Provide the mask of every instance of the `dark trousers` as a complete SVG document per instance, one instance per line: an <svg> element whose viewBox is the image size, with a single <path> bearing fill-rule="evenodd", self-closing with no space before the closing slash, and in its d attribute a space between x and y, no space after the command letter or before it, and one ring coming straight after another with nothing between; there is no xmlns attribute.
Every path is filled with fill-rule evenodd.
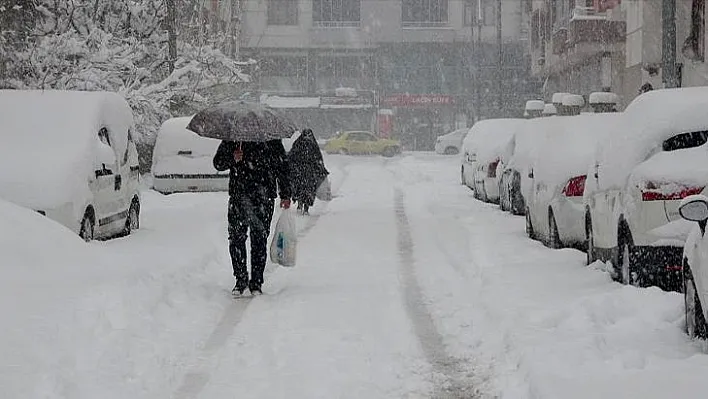
<svg viewBox="0 0 708 399"><path fill-rule="evenodd" d="M250 229L251 253L251 284L260 286L263 282L263 274L267 260L267 245L271 222L274 210L274 199L264 195L255 194L231 196L229 201L228 218L229 247L233 268L233 272L238 284L245 287L248 282L246 240Z"/></svg>

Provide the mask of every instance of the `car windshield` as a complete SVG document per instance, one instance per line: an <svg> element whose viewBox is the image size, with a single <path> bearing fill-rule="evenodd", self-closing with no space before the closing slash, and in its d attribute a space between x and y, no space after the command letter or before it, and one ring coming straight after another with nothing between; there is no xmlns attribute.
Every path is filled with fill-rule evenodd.
<svg viewBox="0 0 708 399"><path fill-rule="evenodd" d="M708 131L696 131L698 132L683 133L672 137L663 142L663 151L672 151L691 148L702 146L708 141Z"/></svg>

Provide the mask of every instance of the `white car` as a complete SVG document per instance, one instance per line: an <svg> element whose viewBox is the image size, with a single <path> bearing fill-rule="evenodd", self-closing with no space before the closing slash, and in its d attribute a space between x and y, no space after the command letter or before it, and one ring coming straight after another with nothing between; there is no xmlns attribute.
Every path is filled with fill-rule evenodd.
<svg viewBox="0 0 708 399"><path fill-rule="evenodd" d="M547 118L537 118L526 121L520 125L501 153L500 162L498 172L501 176L499 184L500 198L500 209L509 211L515 215L524 215L526 211L525 196L530 192L530 182L528 176L531 170L534 158L539 142L538 132L542 130L538 126L544 123Z"/></svg>
<svg viewBox="0 0 708 399"><path fill-rule="evenodd" d="M474 171L476 167L476 151L474 137L477 130L473 127L469 129L469 130L463 141L462 148L461 171L461 184L473 189L474 189Z"/></svg>
<svg viewBox="0 0 708 399"><path fill-rule="evenodd" d="M708 87L691 88L657 90L640 95L627 108L612 134L599 148L595 162L590 167L585 190L587 253L589 263L597 259L613 262L615 278L626 284L643 285L656 285L673 290L681 277L683 247L687 232L681 225L678 209L681 199L703 191L708 181L708 144Z"/></svg>
<svg viewBox="0 0 708 399"><path fill-rule="evenodd" d="M686 328L688 334L691 338L708 339L708 325L706 321L708 306L708 237L706 237L706 225L708 221L708 198L704 195L695 195L685 198L678 209L682 217L688 221L697 223L687 239L684 249L683 272L683 290L684 296Z"/></svg>
<svg viewBox="0 0 708 399"><path fill-rule="evenodd" d="M474 174L474 184L476 197L484 202L499 203L500 195L500 179L501 175L498 171L501 158L511 139L522 124L527 122L523 119L490 119L478 123L481 124L476 146L477 160L476 170Z"/></svg>
<svg viewBox="0 0 708 399"><path fill-rule="evenodd" d="M463 128L444 135L439 136L436 141L435 148L435 152L439 154L448 155L455 155L460 153L461 151L463 141L469 130L469 128Z"/></svg>
<svg viewBox="0 0 708 399"><path fill-rule="evenodd" d="M97 238L129 233L139 227L140 204L138 155L131 133L133 126L133 114L125 99L115 93L95 92L0 90L0 189L0 198L34 210L66 226L87 241Z"/></svg>
<svg viewBox="0 0 708 399"><path fill-rule="evenodd" d="M192 117L182 117L166 120L159 130L153 155L153 187L156 191L166 194L185 192L213 192L228 191L229 171L219 172L214 169L213 158L221 141L204 138L186 129Z"/></svg>
<svg viewBox="0 0 708 399"><path fill-rule="evenodd" d="M598 143L612 138L611 133L619 121L619 114L590 114L586 115L545 118L534 125L543 127L544 131L537 132L539 145L534 157L533 167L529 174L530 191L526 200L526 230L529 237L540 240L552 248L560 248L568 246L577 247L584 246L586 239L584 224L585 211L583 199L587 168L594 158L594 152Z"/></svg>

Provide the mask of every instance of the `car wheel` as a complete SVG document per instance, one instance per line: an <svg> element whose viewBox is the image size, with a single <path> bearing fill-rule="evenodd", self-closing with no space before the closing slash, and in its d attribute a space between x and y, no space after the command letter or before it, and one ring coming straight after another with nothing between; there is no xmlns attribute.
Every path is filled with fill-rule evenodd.
<svg viewBox="0 0 708 399"><path fill-rule="evenodd" d="M595 253L594 238L591 220L588 214L586 216L585 228L586 232L586 244L585 242L586 250L586 264L589 265L595 262L596 258Z"/></svg>
<svg viewBox="0 0 708 399"><path fill-rule="evenodd" d="M396 149L393 147L386 147L382 153L382 155L385 157L393 157L396 153Z"/></svg>
<svg viewBox="0 0 708 399"><path fill-rule="evenodd" d="M85 242L90 242L94 240L95 236L95 222L93 214L90 210L87 210L84 215L81 224L79 235Z"/></svg>
<svg viewBox="0 0 708 399"><path fill-rule="evenodd" d="M638 286L639 284L638 272L636 269L636 257L633 245L631 243L631 238L627 237L623 237L620 247L618 265L619 265L618 276L621 284Z"/></svg>
<svg viewBox="0 0 708 399"><path fill-rule="evenodd" d="M549 212L549 244L550 248L555 249L561 249L562 246L556 221L553 212Z"/></svg>
<svg viewBox="0 0 708 399"><path fill-rule="evenodd" d="M690 338L695 339L704 339L708 338L708 327L702 310L702 306L696 288L690 267L686 258L684 259L683 266L683 275L685 311L686 331Z"/></svg>
<svg viewBox="0 0 708 399"><path fill-rule="evenodd" d="M525 221L526 223L525 228L527 236L532 239L535 240L536 238L533 227L531 219L530 212L528 208L526 208L525 217Z"/></svg>
<svg viewBox="0 0 708 399"><path fill-rule="evenodd" d="M133 231L140 229L139 212L139 202L135 198L131 204L130 208L129 208L124 229L124 235L129 235Z"/></svg>
<svg viewBox="0 0 708 399"><path fill-rule="evenodd" d="M444 155L455 155L459 153L459 149L453 146L450 146L444 149Z"/></svg>

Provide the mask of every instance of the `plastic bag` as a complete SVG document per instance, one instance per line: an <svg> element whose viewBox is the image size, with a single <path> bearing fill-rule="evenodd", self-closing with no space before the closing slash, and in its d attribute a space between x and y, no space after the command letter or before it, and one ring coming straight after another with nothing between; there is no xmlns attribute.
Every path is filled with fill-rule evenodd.
<svg viewBox="0 0 708 399"><path fill-rule="evenodd" d="M285 267L294 267L296 263L297 235L297 229L295 217L292 210L287 209L282 212L276 224L272 242L271 241L270 253L271 261Z"/></svg>
<svg viewBox="0 0 708 399"><path fill-rule="evenodd" d="M326 177L319 186L316 192L316 198L323 201L332 201L331 183L328 177Z"/></svg>

